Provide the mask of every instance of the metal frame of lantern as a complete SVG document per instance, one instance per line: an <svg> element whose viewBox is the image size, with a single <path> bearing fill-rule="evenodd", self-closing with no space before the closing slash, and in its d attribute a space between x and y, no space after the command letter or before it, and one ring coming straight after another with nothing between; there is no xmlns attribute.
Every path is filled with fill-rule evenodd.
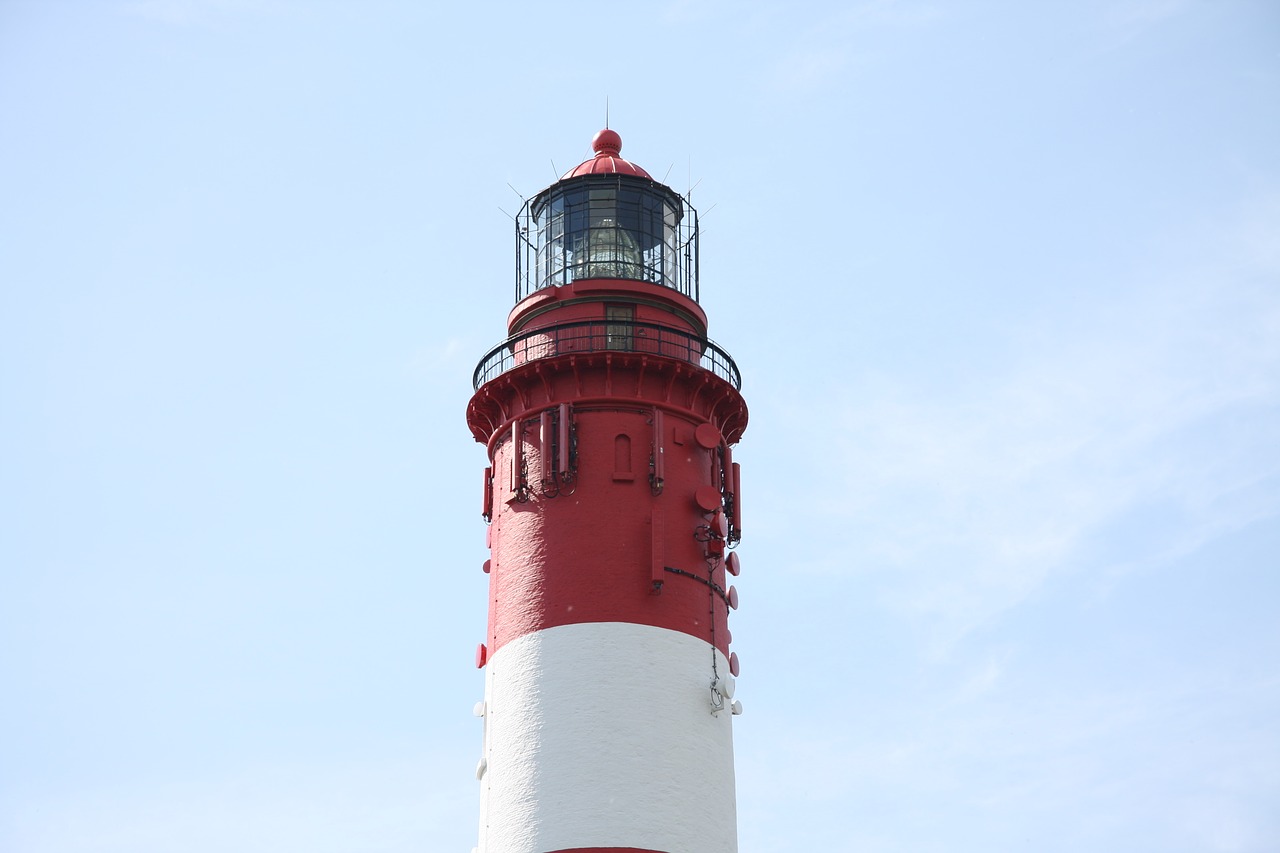
<svg viewBox="0 0 1280 853"><path fill-rule="evenodd" d="M661 285L699 302L698 213L687 200L654 180L624 174L584 175L563 180L525 203L516 218L516 302L540 290L592 278L632 280Z"/></svg>

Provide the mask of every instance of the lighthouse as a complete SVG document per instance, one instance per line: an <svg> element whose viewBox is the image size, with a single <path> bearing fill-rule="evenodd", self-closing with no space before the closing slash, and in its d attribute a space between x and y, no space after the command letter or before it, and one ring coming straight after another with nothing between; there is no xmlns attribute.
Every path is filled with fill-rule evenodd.
<svg viewBox="0 0 1280 853"><path fill-rule="evenodd" d="M475 709L483 724L482 754L476 770L481 795L478 853L737 853L732 722L743 706L734 698L739 662L731 648L730 613L736 609L742 515L740 468L732 453L748 422L739 371L729 354L709 339L707 315L700 303L697 213L686 199L622 156L620 134L605 128L591 142L595 154L528 201L516 218L516 290L505 339L480 359L466 418L473 435L488 451L483 487L489 593L487 631L475 663L485 671L485 696Z"/></svg>

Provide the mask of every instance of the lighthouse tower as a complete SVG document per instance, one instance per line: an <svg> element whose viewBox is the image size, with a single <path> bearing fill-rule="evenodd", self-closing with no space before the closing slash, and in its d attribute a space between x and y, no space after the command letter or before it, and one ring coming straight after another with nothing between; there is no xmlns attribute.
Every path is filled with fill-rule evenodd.
<svg viewBox="0 0 1280 853"><path fill-rule="evenodd" d="M737 367L727 353L707 338L707 317L699 303L697 214L687 200L621 156L621 136L607 128L594 136L594 155L530 200L517 218L517 286L506 337L477 366L467 420L474 437L488 448L483 503L490 552L488 629L476 661L486 671L484 700L475 709L483 719L479 853L604 853L735 853L737 846L731 722L742 706L733 698L738 662L730 647L729 612L737 608L737 545L742 529L739 467L731 452L748 423Z"/></svg>

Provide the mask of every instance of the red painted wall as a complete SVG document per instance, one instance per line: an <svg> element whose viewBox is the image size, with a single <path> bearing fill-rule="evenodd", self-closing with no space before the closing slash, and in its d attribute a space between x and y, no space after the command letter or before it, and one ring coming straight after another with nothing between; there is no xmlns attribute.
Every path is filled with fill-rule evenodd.
<svg viewBox="0 0 1280 853"><path fill-rule="evenodd" d="M708 641L728 655L725 567L713 543L708 541L713 513L704 510L694 501L698 486L720 488L720 454L694 440L698 420L669 411L661 412L664 485L657 495L651 483L651 458L655 440L654 409L597 404L576 406L573 417L577 440L577 472L573 484L542 494L543 475L554 471L534 420L523 428L521 452L532 494L520 502L510 480L513 445L509 434L495 447L489 645L491 651L526 633L562 624L616 621L651 625L681 631ZM669 566L710 580L719 590L685 575L664 571Z"/></svg>

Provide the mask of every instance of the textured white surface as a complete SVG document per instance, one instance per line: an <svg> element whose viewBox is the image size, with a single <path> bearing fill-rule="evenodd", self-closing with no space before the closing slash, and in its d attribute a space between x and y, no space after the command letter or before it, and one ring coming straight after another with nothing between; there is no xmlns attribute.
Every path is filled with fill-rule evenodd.
<svg viewBox="0 0 1280 853"><path fill-rule="evenodd" d="M488 767L481 781L480 853L532 853L584 847L630 847L671 853L733 853L737 850L731 723L731 713L711 714L712 646L684 633L643 625L610 622L561 626L530 634L508 644L491 657L486 672L485 759ZM727 661L716 652L720 674L728 674Z"/></svg>

